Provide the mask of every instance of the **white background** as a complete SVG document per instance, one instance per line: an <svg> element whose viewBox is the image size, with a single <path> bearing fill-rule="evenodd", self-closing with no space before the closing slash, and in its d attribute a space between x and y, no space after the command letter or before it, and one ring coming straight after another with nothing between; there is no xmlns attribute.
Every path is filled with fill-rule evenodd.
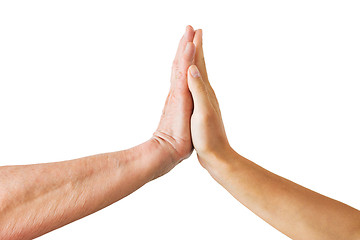
<svg viewBox="0 0 360 240"><path fill-rule="evenodd" d="M66 160L93 154L125 149L146 141L156 128L169 87L170 69L178 42L187 24L203 29L205 54L209 76L218 97L230 143L239 153L271 171L321 193L360 209L359 175L360 143L359 85L360 77L360 6L358 1L112 1L63 1L0 1L0 165L26 164ZM213 180L192 155L167 175L150 183L126 198L101 211L46 235L39 239L285 239L289 239L254 215L234 199Z"/></svg>

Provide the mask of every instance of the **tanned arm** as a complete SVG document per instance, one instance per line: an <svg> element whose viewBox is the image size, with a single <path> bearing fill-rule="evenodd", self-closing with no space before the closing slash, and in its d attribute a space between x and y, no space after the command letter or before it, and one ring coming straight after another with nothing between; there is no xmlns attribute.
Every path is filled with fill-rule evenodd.
<svg viewBox="0 0 360 240"><path fill-rule="evenodd" d="M317 193L288 180L268 171L236 153L230 146L226 136L221 116L219 105L214 92L208 80L206 70L202 48L201 31L197 31L194 38L194 42L196 46L195 64L189 68L188 83L194 102L194 110L191 123L192 140L200 162L203 167L208 170L212 177L225 188L240 202L268 223L291 238L297 240L360 240L360 212L345 204Z"/></svg>

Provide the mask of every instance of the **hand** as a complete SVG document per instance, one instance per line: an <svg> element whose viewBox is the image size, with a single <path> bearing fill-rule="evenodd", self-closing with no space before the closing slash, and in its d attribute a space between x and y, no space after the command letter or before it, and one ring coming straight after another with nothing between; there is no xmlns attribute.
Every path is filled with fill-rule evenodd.
<svg viewBox="0 0 360 240"><path fill-rule="evenodd" d="M187 68L194 62L195 46L193 42L194 34L194 30L191 26L187 26L185 34L180 41L176 55L173 62L171 78L171 86L163 111L159 125L153 136L153 139L158 141L170 155L171 161L161 173L164 174L185 158L189 157L193 149L190 131L190 120L193 108L193 101L187 85Z"/></svg>
<svg viewBox="0 0 360 240"><path fill-rule="evenodd" d="M197 30L193 40L196 47L195 60L195 65L190 66L188 70L188 86L192 95L194 104L193 114L191 118L191 132L193 144L198 156L199 161L204 168L208 170L211 176L235 197L241 203L271 225L292 239L360 239L360 212L342 203L326 197L294 183L268 171L238 154L231 148L226 136L218 102L214 92L208 80L204 59L201 36L201 30Z"/></svg>
<svg viewBox="0 0 360 240"><path fill-rule="evenodd" d="M218 159L227 159L218 156L229 154L232 150L228 142L223 123L218 101L214 92L209 82L207 74L202 45L202 30L197 30L194 37L194 43L196 47L195 60L195 65L190 66L188 70L188 86L192 95L194 103L194 107L193 114L191 118L191 132L193 144L198 156L199 161L203 167L210 171L217 168L219 166Z"/></svg>

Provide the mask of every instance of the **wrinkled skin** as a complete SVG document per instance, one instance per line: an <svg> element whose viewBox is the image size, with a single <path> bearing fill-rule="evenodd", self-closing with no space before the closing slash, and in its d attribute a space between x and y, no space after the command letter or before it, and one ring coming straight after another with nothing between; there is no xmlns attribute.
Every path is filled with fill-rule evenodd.
<svg viewBox="0 0 360 240"><path fill-rule="evenodd" d="M194 63L195 51L195 45L193 42L195 31L191 26L187 26L184 34L180 41L174 61L172 66L171 83L170 89L163 111L159 125L154 135L154 138L165 143L166 147L170 153L173 165L171 168L184 159L190 156L193 150L190 129L190 121L193 108L193 101L187 83L187 71L190 65Z"/></svg>

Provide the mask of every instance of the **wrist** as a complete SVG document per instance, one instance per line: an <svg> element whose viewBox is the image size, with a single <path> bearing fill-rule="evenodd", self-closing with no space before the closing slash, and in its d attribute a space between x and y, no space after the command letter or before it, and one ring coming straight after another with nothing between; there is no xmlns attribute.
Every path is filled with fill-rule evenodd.
<svg viewBox="0 0 360 240"><path fill-rule="evenodd" d="M126 150L127 159L139 168L141 168L140 171L143 176L146 177L147 181L150 181L154 179L163 175L172 169L176 164L176 160L173 155L169 146L163 141L155 138L152 138L147 141L141 144L130 149Z"/></svg>
<svg viewBox="0 0 360 240"><path fill-rule="evenodd" d="M162 131L158 130L154 132L152 138L148 141L151 141L155 146L163 151L163 155L165 155L174 162L178 162L182 159L179 153L176 149L176 141L173 137Z"/></svg>
<svg viewBox="0 0 360 240"><path fill-rule="evenodd" d="M238 153L229 146L220 151L209 153L204 157L200 156L198 157L201 164L209 173L216 181L220 182L227 176L236 169L239 161L239 158L243 158Z"/></svg>

